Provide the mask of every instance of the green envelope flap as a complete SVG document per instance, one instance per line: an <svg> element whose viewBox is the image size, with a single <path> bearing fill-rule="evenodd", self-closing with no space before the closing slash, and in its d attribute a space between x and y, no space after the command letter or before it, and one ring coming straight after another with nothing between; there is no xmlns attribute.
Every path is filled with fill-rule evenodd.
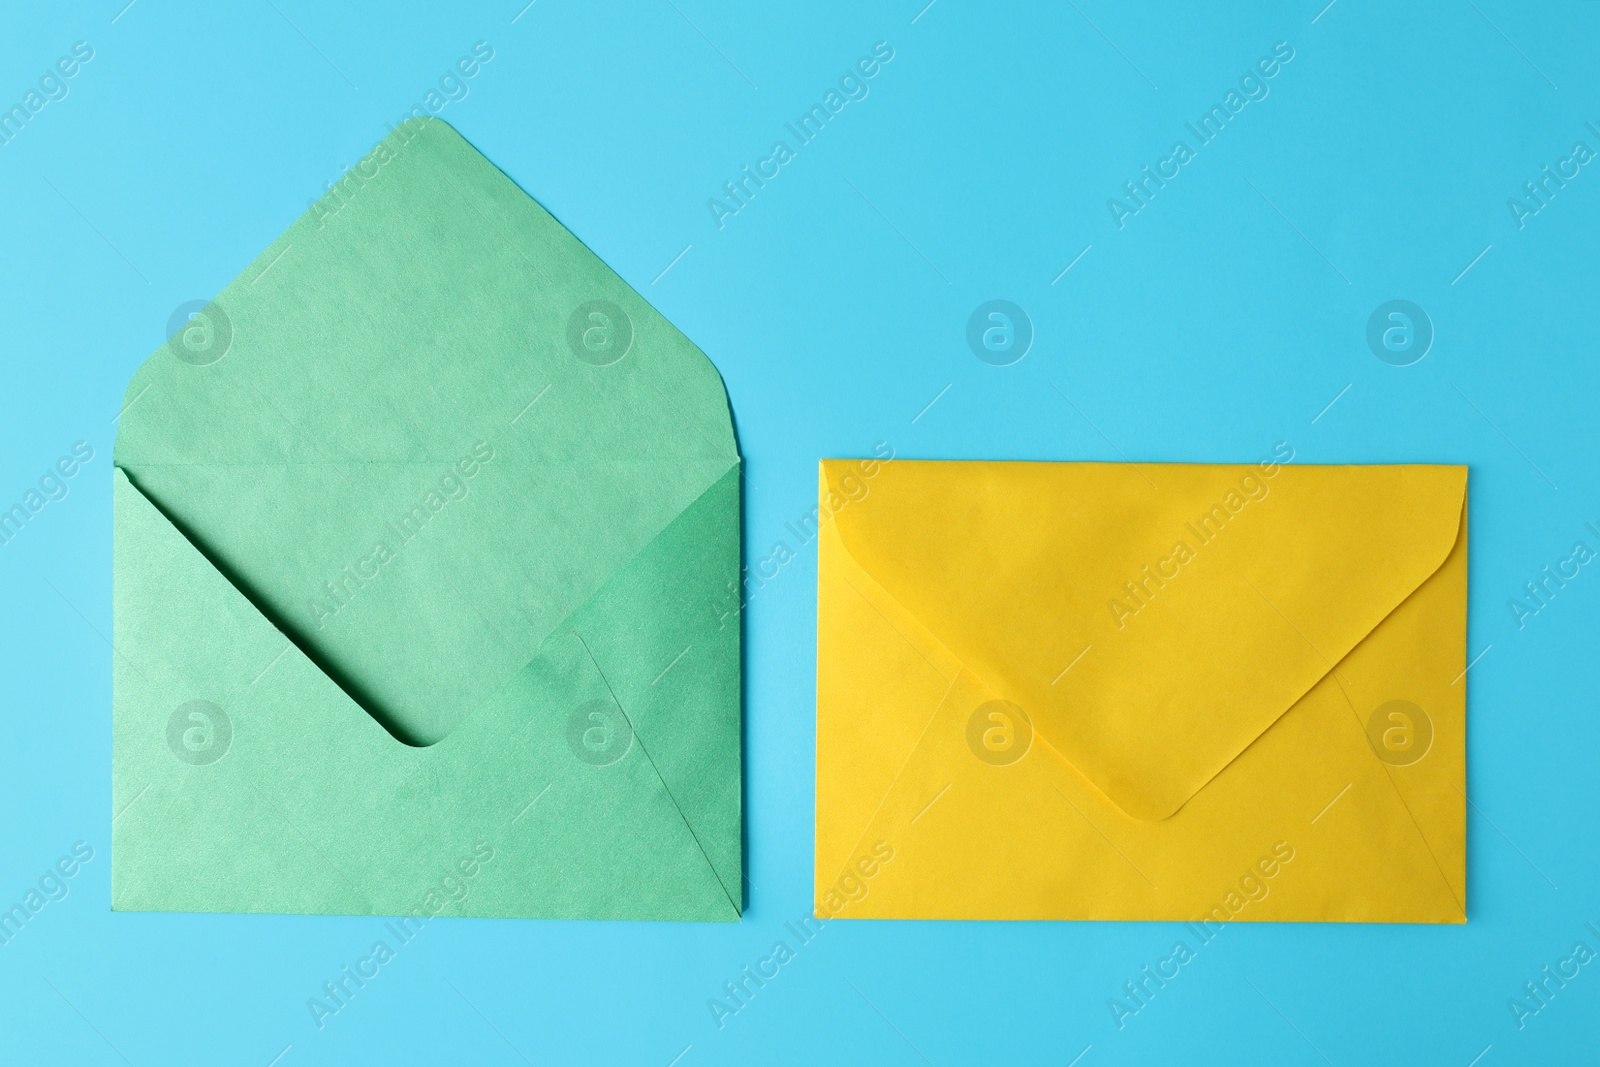
<svg viewBox="0 0 1600 1067"><path fill-rule="evenodd" d="M738 461L724 389L705 356L544 210L441 121L413 120L398 129L134 375L116 440L115 462L266 613L396 736L413 745L436 742L526 663L550 631Z"/></svg>
<svg viewBox="0 0 1600 1067"><path fill-rule="evenodd" d="M127 391L116 444L113 903L128 909L402 914L416 905L414 888L456 865L492 868L500 878L447 905L460 915L737 920L742 869L738 614L727 607L739 575L739 462L722 382L706 357L565 229L442 122L418 119L399 128L138 370ZM189 751L216 744L212 713L231 717L225 758L209 763ZM607 738L626 736L630 746L610 761Z"/></svg>

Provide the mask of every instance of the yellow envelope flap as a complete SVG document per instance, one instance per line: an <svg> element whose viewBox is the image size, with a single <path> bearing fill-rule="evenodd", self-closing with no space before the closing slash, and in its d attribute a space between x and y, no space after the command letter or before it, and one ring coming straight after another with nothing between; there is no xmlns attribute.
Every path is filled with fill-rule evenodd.
<svg viewBox="0 0 1600 1067"><path fill-rule="evenodd" d="M1458 539L1465 500L1465 466L1291 466L1270 460L1245 465L898 461L885 464L864 490L851 461L823 461L823 474L841 543L862 568L996 693L1024 709L1039 733L1115 804L1134 818L1151 821L1171 816L1299 699L1441 565Z"/></svg>

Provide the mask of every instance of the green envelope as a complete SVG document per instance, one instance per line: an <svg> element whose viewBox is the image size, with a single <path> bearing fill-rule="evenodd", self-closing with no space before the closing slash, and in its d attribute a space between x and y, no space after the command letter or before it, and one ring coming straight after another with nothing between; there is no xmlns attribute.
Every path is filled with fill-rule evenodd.
<svg viewBox="0 0 1600 1067"><path fill-rule="evenodd" d="M725 390L704 354L447 124L427 118L402 125L139 368L127 390L115 445L112 906L119 910L201 911L737 921L742 898L739 573L740 465Z"/></svg>

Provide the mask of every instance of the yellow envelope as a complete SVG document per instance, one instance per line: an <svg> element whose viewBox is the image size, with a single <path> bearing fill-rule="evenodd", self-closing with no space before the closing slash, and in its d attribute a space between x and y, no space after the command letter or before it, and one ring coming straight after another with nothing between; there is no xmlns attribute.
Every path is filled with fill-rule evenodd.
<svg viewBox="0 0 1600 1067"><path fill-rule="evenodd" d="M815 914L859 918L1465 922L1466 467L1454 466L1303 466L1282 445L1271 458L1245 465L878 461L828 460L821 464Z"/></svg>

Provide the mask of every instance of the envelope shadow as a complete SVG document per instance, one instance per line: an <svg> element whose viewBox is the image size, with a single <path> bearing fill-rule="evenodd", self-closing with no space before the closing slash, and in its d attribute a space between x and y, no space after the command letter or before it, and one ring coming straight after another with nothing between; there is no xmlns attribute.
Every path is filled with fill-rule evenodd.
<svg viewBox="0 0 1600 1067"><path fill-rule="evenodd" d="M745 536L747 502L744 453L740 443L739 423L724 381L724 394L728 406L730 425L740 466L739 518L740 570L736 577L740 606L738 614L740 719L740 844L741 872L739 910L742 917L748 909L751 885L746 873L750 866L749 793L747 762L749 719L749 674L746 669L747 649L742 576L745 572L749 547Z"/></svg>

